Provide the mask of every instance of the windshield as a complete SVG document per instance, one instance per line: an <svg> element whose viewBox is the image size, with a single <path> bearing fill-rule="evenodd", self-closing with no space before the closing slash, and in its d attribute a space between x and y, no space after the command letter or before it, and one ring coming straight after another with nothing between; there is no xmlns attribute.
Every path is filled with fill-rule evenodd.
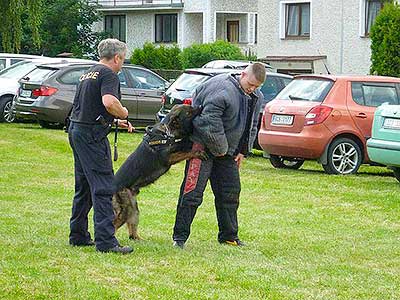
<svg viewBox="0 0 400 300"><path fill-rule="evenodd" d="M193 92L195 88L196 88L202 83L211 77L203 74L189 73L184 73L171 85L170 89L174 89L178 91L184 91Z"/></svg>
<svg viewBox="0 0 400 300"><path fill-rule="evenodd" d="M320 79L309 79L301 78L294 80L285 88L280 92L276 98L282 100L293 100L291 101L299 100L308 101L323 102L325 98L329 92L334 83L334 82L330 80Z"/></svg>
<svg viewBox="0 0 400 300"><path fill-rule="evenodd" d="M33 62L29 61L22 61L20 62L15 64L5 69L0 72L0 77L4 78L13 79L13 78L18 80L31 71L35 68L35 64Z"/></svg>

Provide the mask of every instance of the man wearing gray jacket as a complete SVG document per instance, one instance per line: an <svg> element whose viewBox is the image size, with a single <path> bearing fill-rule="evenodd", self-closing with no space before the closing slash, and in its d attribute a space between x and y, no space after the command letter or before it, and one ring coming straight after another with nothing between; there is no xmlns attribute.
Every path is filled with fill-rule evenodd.
<svg viewBox="0 0 400 300"><path fill-rule="evenodd" d="M186 162L185 173L180 192L173 235L174 245L182 249L189 236L191 225L198 207L202 203L204 190L209 179L215 198L215 204L219 230L218 239L220 243L238 246L244 245L238 237L238 229L237 212L239 204L240 185L239 168L244 157L251 149L253 137L257 132L257 123L261 102L258 98L261 94L258 88L264 81L266 76L264 64L256 63L250 65L238 76L231 74L222 74L212 78L197 88L193 100L193 106L203 106L202 113L193 120L193 150L205 150L210 154L210 159L203 161L199 159L193 159Z"/></svg>

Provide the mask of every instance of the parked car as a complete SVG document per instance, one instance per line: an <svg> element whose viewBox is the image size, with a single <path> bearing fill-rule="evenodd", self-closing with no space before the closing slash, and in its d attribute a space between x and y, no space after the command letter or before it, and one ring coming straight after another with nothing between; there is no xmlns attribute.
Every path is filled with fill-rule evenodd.
<svg viewBox="0 0 400 300"><path fill-rule="evenodd" d="M366 149L366 141L371 135L373 117L376 107L385 102L393 104L399 104L400 78L373 76L342 76L320 75L302 75L296 77L288 86L279 93L275 99L266 105L259 134L259 141L266 157L269 157L272 165L278 168L299 168L305 160L319 160L326 172L330 174L347 174L356 173L362 163L370 162Z"/></svg>
<svg viewBox="0 0 400 300"><path fill-rule="evenodd" d="M14 122L15 116L12 112L12 101L17 92L19 85L19 80L25 75L33 70L37 65L45 63L66 61L66 59L42 57L37 59L21 61L7 68L0 71L0 122L9 122L7 123ZM68 61L78 61L75 59L68 59Z"/></svg>
<svg viewBox="0 0 400 300"><path fill-rule="evenodd" d="M209 62L202 66L202 68L223 69L237 69L241 70L245 69L248 65L254 63L251 61L244 61L224 60L214 60ZM264 63L263 63L265 67L268 71L277 71L271 65Z"/></svg>
<svg viewBox="0 0 400 300"><path fill-rule="evenodd" d="M10 67L12 65L21 61L28 60L30 60L38 58L43 58L43 56L32 55L24 54L3 53L2 53L0 53L0 70Z"/></svg>
<svg viewBox="0 0 400 300"><path fill-rule="evenodd" d="M18 94L13 104L16 117L20 118L37 120L42 127L61 127L65 122L71 111L76 88L81 75L96 62L90 61L88 62L73 62L44 64L40 65L21 79ZM135 125L142 125L153 124L155 121L155 115L161 106L160 99L162 93L164 92L167 81L151 71L139 66L124 66L122 70L118 75L120 80L122 97L121 102L129 111L129 119L134 121Z"/></svg>
<svg viewBox="0 0 400 300"><path fill-rule="evenodd" d="M400 181L400 105L395 105L384 104L378 107L374 115L372 130L372 137L367 142L367 148L368 154L371 160L377 163L385 165L392 169L397 180Z"/></svg>
<svg viewBox="0 0 400 300"><path fill-rule="evenodd" d="M192 104L192 95L196 88L202 83L219 74L226 73L233 73L240 74L240 70L224 69L210 69L200 68L198 69L191 69L185 70L183 74L171 85L162 97L162 106L160 110L157 114L157 119L161 121L175 104ZM266 103L270 101L292 80L292 76L276 73L267 72L266 80L260 89L264 96L264 101L262 104L262 108L260 112L259 125L261 120L262 112ZM258 144L257 139L254 144L257 149Z"/></svg>

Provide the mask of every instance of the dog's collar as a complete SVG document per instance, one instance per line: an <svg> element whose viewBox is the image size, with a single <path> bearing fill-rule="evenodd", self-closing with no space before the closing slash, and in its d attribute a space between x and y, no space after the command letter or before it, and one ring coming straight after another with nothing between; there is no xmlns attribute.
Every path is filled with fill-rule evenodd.
<svg viewBox="0 0 400 300"><path fill-rule="evenodd" d="M182 141L182 138L178 139L176 139L174 135L171 132L169 128L166 124L161 124L165 127L165 132L160 130L156 130L156 133L154 129L154 128L150 126L146 127L146 132L144 137L148 142L149 146L166 145L171 145L178 142Z"/></svg>

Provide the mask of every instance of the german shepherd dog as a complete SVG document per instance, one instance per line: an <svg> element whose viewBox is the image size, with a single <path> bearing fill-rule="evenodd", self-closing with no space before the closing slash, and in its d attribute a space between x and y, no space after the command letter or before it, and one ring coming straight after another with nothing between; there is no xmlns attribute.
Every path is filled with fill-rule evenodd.
<svg viewBox="0 0 400 300"><path fill-rule="evenodd" d="M127 159L118 170L115 175L114 186L116 193L114 194L112 203L115 214L114 225L116 230L126 223L128 228L130 239L141 239L138 234L137 230L139 219L139 212L136 197L139 192L139 189L152 183L169 170L172 165L184 160L195 158L207 159L207 154L203 151L192 151L189 137L192 132L192 120L201 113L201 108L194 108L188 105L175 105L162 121L153 127L147 127L142 141L137 148Z"/></svg>

